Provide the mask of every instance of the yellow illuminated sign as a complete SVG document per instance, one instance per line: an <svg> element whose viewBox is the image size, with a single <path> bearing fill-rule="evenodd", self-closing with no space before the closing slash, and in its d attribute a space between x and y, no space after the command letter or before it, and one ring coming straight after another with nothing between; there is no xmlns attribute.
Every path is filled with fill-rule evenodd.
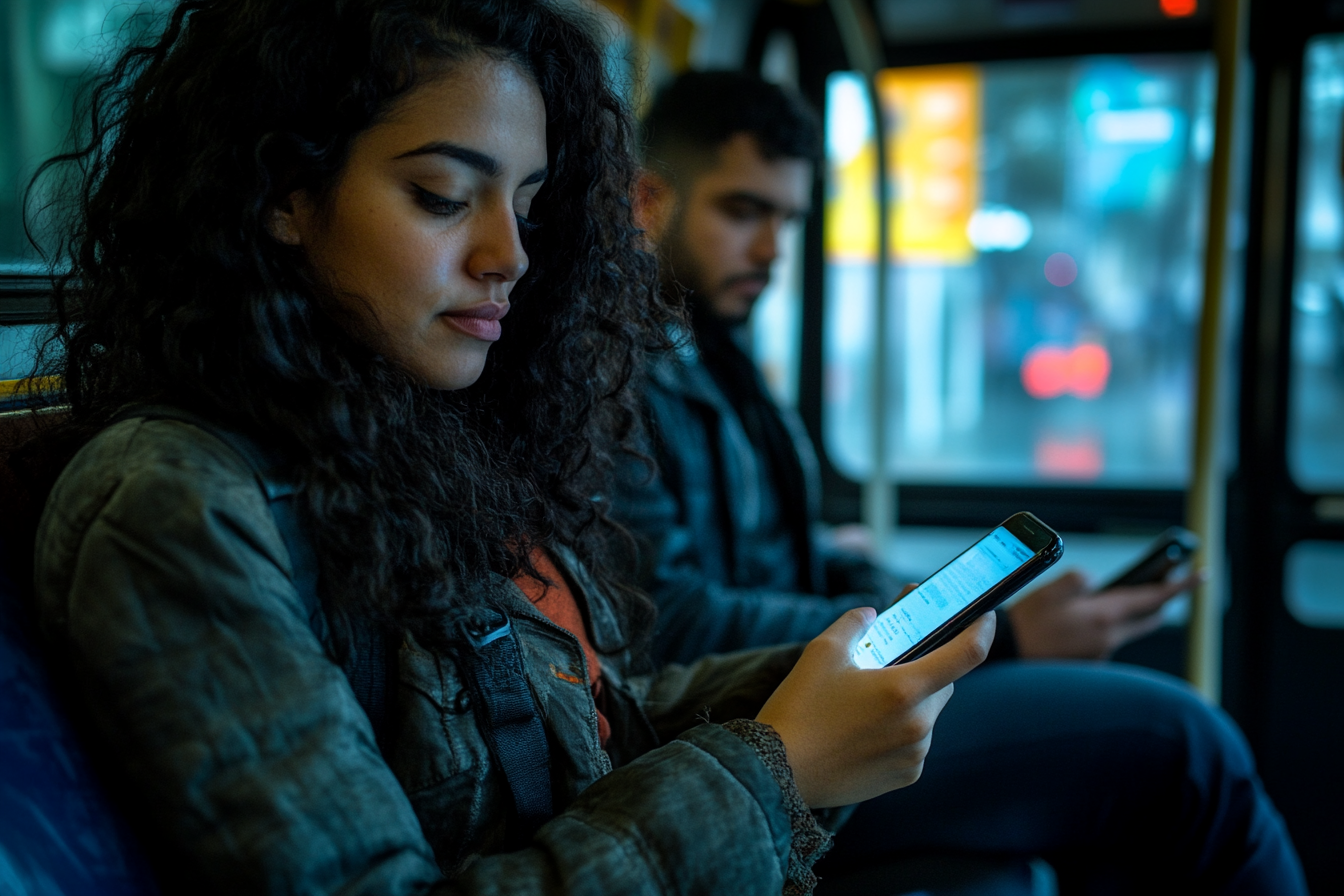
<svg viewBox="0 0 1344 896"><path fill-rule="evenodd" d="M892 235L895 257L902 262L949 264L968 264L976 255L967 233L970 218L979 203L978 155L981 123L981 75L977 66L956 65L884 70L877 75L877 88L889 125L889 170L895 172Z"/></svg>
<svg viewBox="0 0 1344 896"><path fill-rule="evenodd" d="M851 158L833 161L827 199L824 240L827 258L838 261L874 261L878 253L877 217L878 203L875 141L870 137Z"/></svg>
<svg viewBox="0 0 1344 896"><path fill-rule="evenodd" d="M976 254L966 230L980 201L979 147L981 132L982 75L976 65L952 65L890 69L878 73L876 84L888 133L888 171L894 185L889 207L891 248L897 262L950 265L970 263ZM828 257L835 260L870 261L877 257L877 194L875 141L870 134L861 149L845 158L831 160L825 243Z"/></svg>

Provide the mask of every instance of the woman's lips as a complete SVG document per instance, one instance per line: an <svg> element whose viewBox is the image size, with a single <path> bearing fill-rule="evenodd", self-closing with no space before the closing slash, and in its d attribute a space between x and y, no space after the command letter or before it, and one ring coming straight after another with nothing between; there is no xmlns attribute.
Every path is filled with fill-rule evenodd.
<svg viewBox="0 0 1344 896"><path fill-rule="evenodd" d="M469 336L488 342L498 341L503 333L500 320L509 311L509 305L488 302L475 306L445 312L441 315L449 325Z"/></svg>

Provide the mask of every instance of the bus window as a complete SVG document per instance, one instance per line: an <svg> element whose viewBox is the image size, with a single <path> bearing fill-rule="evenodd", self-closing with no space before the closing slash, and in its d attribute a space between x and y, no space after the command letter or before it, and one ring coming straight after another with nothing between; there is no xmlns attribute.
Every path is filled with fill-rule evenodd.
<svg viewBox="0 0 1344 896"><path fill-rule="evenodd" d="M81 85L104 70L128 42L145 40L163 26L165 13L175 4L169 0L8 0L4 17L0 15L0 43L7 51L0 59L0 275L36 274L45 269L24 234L22 205L24 192L39 163L64 148L72 119L73 101ZM30 212L41 208L47 194L40 186L30 200Z"/></svg>
<svg viewBox="0 0 1344 896"><path fill-rule="evenodd" d="M1344 580L1344 543L1325 541L1302 541L1294 545L1289 551L1285 560L1284 599L1290 612L1299 623L1314 627L1344 628L1344 593L1339 584Z"/></svg>
<svg viewBox="0 0 1344 896"><path fill-rule="evenodd" d="M40 338L45 328L35 325L13 325L0 328L0 381L18 379L30 373L37 345L36 340Z"/></svg>
<svg viewBox="0 0 1344 896"><path fill-rule="evenodd" d="M876 82L889 137L891 274L888 471L904 483L1082 484L1182 488L1187 480L1194 348L1201 296L1207 169L1212 147L1213 65L1206 52L1018 61L886 69ZM864 480L872 471L870 398L876 226L872 165L873 135L850 115L835 114L836 104L865 101L852 73L831 75L827 120L830 180L827 185L823 435L826 454L841 474Z"/></svg>
<svg viewBox="0 0 1344 896"><path fill-rule="evenodd" d="M1293 477L1302 488L1316 492L1344 487L1344 370L1344 235L1344 140L1340 139L1344 117L1344 35L1325 35L1310 40L1306 53L1302 100L1302 139L1297 227L1296 275L1293 295L1288 458Z"/></svg>
<svg viewBox="0 0 1344 896"><path fill-rule="evenodd" d="M769 285L760 298L751 318L752 353L775 400L786 406L796 406L801 337L803 227L798 223L789 223L780 240L780 255L775 264Z"/></svg>

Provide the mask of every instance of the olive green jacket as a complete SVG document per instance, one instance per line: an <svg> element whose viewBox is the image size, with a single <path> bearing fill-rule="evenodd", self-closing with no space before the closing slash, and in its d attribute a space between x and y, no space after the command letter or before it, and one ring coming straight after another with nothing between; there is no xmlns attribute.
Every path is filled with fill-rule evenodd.
<svg viewBox="0 0 1344 896"><path fill-rule="evenodd" d="M230 448L201 430L175 420L121 421L92 440L63 471L39 527L36 571L39 619L60 670L72 683L97 753L143 820L167 890L240 894L488 893L779 894L815 856L791 856L794 837L786 804L797 796L791 778L718 722L752 715L797 658L797 646L717 657L647 676L627 676L623 661L603 661L613 738L605 751L597 740L596 710L578 640L540 615L512 583L501 578L491 584L514 620L529 682L550 736L557 815L522 848L504 852L507 787L486 746L455 664L406 638L400 648L384 756L347 680L312 631L292 579L288 554L255 475ZM569 558L567 565L599 651L618 643L620 631L608 603Z"/></svg>

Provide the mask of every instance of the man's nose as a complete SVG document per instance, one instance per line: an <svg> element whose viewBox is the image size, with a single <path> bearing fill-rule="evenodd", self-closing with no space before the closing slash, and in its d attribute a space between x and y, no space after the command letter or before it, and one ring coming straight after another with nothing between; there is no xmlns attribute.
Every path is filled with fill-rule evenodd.
<svg viewBox="0 0 1344 896"><path fill-rule="evenodd" d="M769 265L777 259L780 253L780 237L782 228L780 222L768 220L761 223L758 227L751 245L751 259L754 264L761 265Z"/></svg>

